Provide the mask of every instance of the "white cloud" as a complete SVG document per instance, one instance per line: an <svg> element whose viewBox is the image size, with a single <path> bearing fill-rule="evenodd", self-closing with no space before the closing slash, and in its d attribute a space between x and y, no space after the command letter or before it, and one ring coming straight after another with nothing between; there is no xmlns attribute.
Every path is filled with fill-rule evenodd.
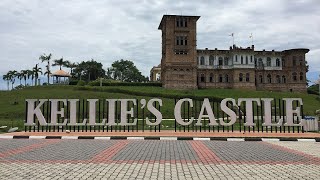
<svg viewBox="0 0 320 180"><path fill-rule="evenodd" d="M123 58L133 60L144 75L148 75L151 67L160 63L161 55L161 33L157 28L163 14L177 14L198 15L202 16L198 22L198 49L203 47L226 49L231 45L231 38L227 35L234 31L236 43L242 46L250 46L249 34L254 33L254 43L257 49L273 49L280 50L303 47L311 49L307 56L311 72L320 71L317 59L320 55L319 49L320 43L320 24L320 2L316 0L295 1L283 0L257 0L243 1L239 0L215 1L172 1L167 0L163 1L153 0L144 1L136 0L101 1L97 0L88 1L40 0L1 0L0 5L0 75L14 69L18 70L30 68L41 61L37 59L41 53L52 53L56 59L62 57L77 62L93 58L103 63L106 69L113 61Z"/></svg>

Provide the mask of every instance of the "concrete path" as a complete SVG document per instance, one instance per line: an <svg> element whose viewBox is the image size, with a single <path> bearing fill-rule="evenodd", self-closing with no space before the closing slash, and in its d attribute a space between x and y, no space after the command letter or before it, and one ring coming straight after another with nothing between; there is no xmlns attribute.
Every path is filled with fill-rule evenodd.
<svg viewBox="0 0 320 180"><path fill-rule="evenodd" d="M319 179L320 175L320 142L249 142L227 141L210 141L204 140L182 141L162 140L158 141L152 140L99 140L45 139L0 139L0 179L12 179L16 180L21 179Z"/></svg>

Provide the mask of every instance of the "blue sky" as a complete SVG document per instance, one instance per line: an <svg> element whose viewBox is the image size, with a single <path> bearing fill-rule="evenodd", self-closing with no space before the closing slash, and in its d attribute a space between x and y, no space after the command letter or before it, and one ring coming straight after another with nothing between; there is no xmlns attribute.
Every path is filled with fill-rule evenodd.
<svg viewBox="0 0 320 180"><path fill-rule="evenodd" d="M316 0L230 0L212 1L206 0L200 1L140 0L111 0L107 1L95 0L54 0L0 0L0 76L10 70L31 69L35 64L41 62L37 59L44 53L52 53L54 59L63 57L68 60L75 62L93 59L102 62L105 68L109 67L113 61L120 59L132 60L144 75L148 75L151 67L160 63L161 55L161 33L157 28L163 14L199 15L197 40L198 48L221 49L228 49L232 42L230 35L233 31L235 35L235 43L239 46L247 47L252 43L248 37L253 32L255 49L260 50L281 50L293 48L309 48L310 50L306 57L311 69L307 75L312 82L319 78L320 66L319 60L320 54L320 1ZM6 85L1 78L0 89L5 89ZM40 65L44 68L44 64Z"/></svg>

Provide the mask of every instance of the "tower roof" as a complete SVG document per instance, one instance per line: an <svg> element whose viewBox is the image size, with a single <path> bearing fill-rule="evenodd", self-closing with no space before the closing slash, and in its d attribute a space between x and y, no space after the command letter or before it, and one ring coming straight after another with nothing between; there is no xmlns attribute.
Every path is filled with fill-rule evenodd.
<svg viewBox="0 0 320 180"><path fill-rule="evenodd" d="M163 16L160 23L158 28L159 30L162 29L162 24L165 18L172 17L184 17L195 18L197 20L202 16L195 16L181 15L163 15Z"/></svg>

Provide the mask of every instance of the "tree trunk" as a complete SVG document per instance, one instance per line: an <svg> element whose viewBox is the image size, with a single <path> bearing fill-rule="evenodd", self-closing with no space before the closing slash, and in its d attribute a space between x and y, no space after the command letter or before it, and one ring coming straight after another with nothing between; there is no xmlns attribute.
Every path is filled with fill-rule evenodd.
<svg viewBox="0 0 320 180"><path fill-rule="evenodd" d="M7 81L8 92L10 90L9 87L10 89L9 85L9 81Z"/></svg>

